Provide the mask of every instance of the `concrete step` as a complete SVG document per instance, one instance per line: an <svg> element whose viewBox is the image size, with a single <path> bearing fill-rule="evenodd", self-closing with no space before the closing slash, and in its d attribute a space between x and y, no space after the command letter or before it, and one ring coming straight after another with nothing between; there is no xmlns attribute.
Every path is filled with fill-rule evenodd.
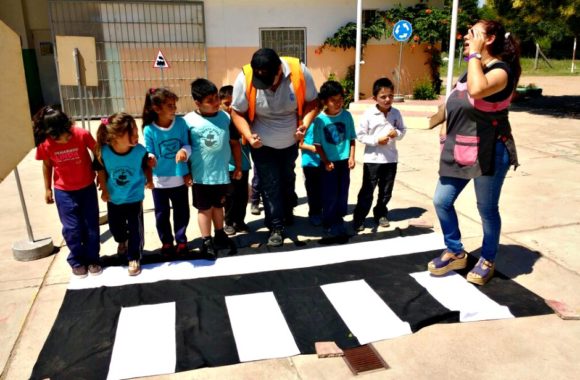
<svg viewBox="0 0 580 380"><path fill-rule="evenodd" d="M399 103L394 103L393 106L399 110L403 116L405 126L410 129L431 129L430 123L431 119L437 112L444 100L441 97L439 100L427 101L405 100L405 102ZM364 113L367 108L374 106L375 102L372 100L365 100L355 103L351 103L349 109L355 121L355 125L358 125L359 118Z"/></svg>

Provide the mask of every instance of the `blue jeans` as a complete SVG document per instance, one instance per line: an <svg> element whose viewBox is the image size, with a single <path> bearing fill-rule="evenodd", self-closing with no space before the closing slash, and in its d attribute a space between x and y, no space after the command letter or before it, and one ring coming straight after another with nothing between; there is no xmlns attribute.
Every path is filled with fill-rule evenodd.
<svg viewBox="0 0 580 380"><path fill-rule="evenodd" d="M156 227L162 244L173 243L174 237L172 233L172 228L170 220L171 209L173 209L173 228L175 235L175 241L178 243L187 243L186 230L189 222L190 216L188 189L186 185L182 185L174 188L156 188L152 190L153 200L155 209Z"/></svg>
<svg viewBox="0 0 580 380"><path fill-rule="evenodd" d="M498 250L501 227L501 219L498 205L502 186L509 167L509 155L505 146L502 142L498 141L496 145L495 160L495 171L493 176L481 176L474 179L474 184L478 210L482 221L483 231L483 238L481 256L488 261L494 262ZM440 177L437 186L434 197L434 205L443 232L445 244L448 250L454 253L460 253L463 249L457 216L454 206L454 202L470 180L450 177Z"/></svg>
<svg viewBox="0 0 580 380"><path fill-rule="evenodd" d="M260 183L264 206L265 216L265 224L271 230L282 230L284 226L284 219L292 214L292 210L296 204L295 185L295 162L298 156L298 149L296 144L283 149L276 149L265 146L251 150L254 167L258 174Z"/></svg>

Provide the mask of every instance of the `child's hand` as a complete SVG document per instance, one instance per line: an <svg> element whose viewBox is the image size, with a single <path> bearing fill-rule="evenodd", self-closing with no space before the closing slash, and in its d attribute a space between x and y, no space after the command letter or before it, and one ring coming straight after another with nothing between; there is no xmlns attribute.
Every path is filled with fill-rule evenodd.
<svg viewBox="0 0 580 380"><path fill-rule="evenodd" d="M51 204L55 202L54 201L52 189L46 189L45 192L45 200L47 204Z"/></svg>
<svg viewBox="0 0 580 380"><path fill-rule="evenodd" d="M392 129L387 136L392 139L397 137L397 131L394 129Z"/></svg>
<svg viewBox="0 0 580 380"><path fill-rule="evenodd" d="M379 145L386 145L389 141L389 136L387 135L385 136L383 136L379 138L377 142L378 142Z"/></svg>
<svg viewBox="0 0 580 380"><path fill-rule="evenodd" d="M233 173L233 179L238 180L240 180L242 177L242 170L238 168L236 168Z"/></svg>
<svg viewBox="0 0 580 380"><path fill-rule="evenodd" d="M298 127L295 133L295 137L296 141L300 141L304 139L306 128L303 126L299 126L301 127Z"/></svg>
<svg viewBox="0 0 580 380"><path fill-rule="evenodd" d="M252 148L259 148L263 146L260 136L257 134L252 134L250 138L248 141Z"/></svg>
<svg viewBox="0 0 580 380"><path fill-rule="evenodd" d="M155 167L156 167L157 163L156 157L152 155L149 155L147 161L148 166L152 169Z"/></svg>
<svg viewBox="0 0 580 380"><path fill-rule="evenodd" d="M325 167L326 171L330 171L334 170L334 163L332 162L327 162L326 164L325 162Z"/></svg>
<svg viewBox="0 0 580 380"><path fill-rule="evenodd" d="M154 188L154 184L153 181L148 180L146 183L145 187L148 189L152 189Z"/></svg>
<svg viewBox="0 0 580 380"><path fill-rule="evenodd" d="M101 198L103 202L109 202L110 200L110 196L107 190L105 189L104 188L101 192Z"/></svg>
<svg viewBox="0 0 580 380"><path fill-rule="evenodd" d="M193 183L193 182L191 174L187 174L183 176L184 182L184 183L187 187L191 187Z"/></svg>
<svg viewBox="0 0 580 380"><path fill-rule="evenodd" d="M175 158L176 162L177 163L182 162L186 162L187 160L187 155L184 149L180 149L177 153Z"/></svg>
<svg viewBox="0 0 580 380"><path fill-rule="evenodd" d="M348 163L349 169L351 169L351 170L355 168L356 162L354 158L349 158Z"/></svg>

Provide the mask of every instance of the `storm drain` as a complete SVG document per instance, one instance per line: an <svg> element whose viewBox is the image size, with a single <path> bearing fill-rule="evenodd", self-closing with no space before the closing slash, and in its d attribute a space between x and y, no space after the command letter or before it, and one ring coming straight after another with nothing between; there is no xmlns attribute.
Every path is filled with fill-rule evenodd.
<svg viewBox="0 0 580 380"><path fill-rule="evenodd" d="M354 375L357 375L364 372L380 370L390 368L372 345L365 345L351 349L344 349L344 360Z"/></svg>

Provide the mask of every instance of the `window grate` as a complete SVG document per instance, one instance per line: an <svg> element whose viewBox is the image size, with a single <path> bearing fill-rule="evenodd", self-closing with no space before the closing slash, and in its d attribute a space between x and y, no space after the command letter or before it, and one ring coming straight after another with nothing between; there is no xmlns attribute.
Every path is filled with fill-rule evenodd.
<svg viewBox="0 0 580 380"><path fill-rule="evenodd" d="M276 51L281 56L289 56L299 58L302 62L306 63L306 28L280 28L270 29L260 28L260 46L263 48L270 48Z"/></svg>

